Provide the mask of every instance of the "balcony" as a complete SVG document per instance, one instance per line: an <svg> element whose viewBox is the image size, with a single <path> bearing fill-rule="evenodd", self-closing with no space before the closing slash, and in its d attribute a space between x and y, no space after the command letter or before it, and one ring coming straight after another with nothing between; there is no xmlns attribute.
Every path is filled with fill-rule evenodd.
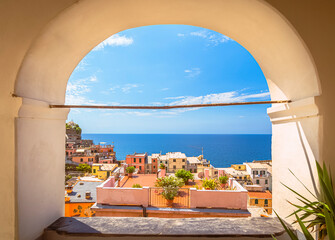
<svg viewBox="0 0 335 240"><path fill-rule="evenodd" d="M96 216L134 216L171 217L182 217L186 218L191 217L248 217L251 215L247 208L248 193L235 179L230 179L228 186L235 190L198 190L189 185L179 189L178 194L171 206L167 205L167 200L162 197L162 189L154 187L154 182L157 175L146 175L144 176L136 176L136 181L132 178L121 180L121 187L115 187L115 182L114 177L110 178L101 185L97 187L97 203L92 207L96 212ZM139 188L130 188L134 182L141 183L148 183L147 187Z"/></svg>

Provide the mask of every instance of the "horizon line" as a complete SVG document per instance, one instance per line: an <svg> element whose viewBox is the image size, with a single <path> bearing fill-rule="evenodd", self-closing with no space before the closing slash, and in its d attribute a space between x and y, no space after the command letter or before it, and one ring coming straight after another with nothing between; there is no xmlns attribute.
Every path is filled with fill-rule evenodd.
<svg viewBox="0 0 335 240"><path fill-rule="evenodd" d="M84 134L125 134L123 135L130 134L134 135L136 134L141 135L146 134L150 134L173 135L272 135L272 133L81 133Z"/></svg>

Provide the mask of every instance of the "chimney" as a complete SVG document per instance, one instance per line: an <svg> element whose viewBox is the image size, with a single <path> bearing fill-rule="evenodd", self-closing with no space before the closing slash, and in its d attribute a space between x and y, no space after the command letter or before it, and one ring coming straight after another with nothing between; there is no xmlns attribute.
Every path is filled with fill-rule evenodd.
<svg viewBox="0 0 335 240"><path fill-rule="evenodd" d="M85 195L86 200L87 199L91 199L91 192L89 191L87 191Z"/></svg>

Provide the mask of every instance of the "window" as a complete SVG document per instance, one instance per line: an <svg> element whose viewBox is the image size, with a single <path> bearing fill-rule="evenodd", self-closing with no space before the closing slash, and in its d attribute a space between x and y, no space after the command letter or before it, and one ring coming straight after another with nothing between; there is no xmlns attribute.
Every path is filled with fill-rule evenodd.
<svg viewBox="0 0 335 240"><path fill-rule="evenodd" d="M247 180L247 178L248 177L244 176L244 180Z"/></svg>
<svg viewBox="0 0 335 240"><path fill-rule="evenodd" d="M254 176L255 175L258 175L258 171L253 171Z"/></svg>
<svg viewBox="0 0 335 240"><path fill-rule="evenodd" d="M173 159L173 162L176 162L176 159Z"/></svg>
<svg viewBox="0 0 335 240"><path fill-rule="evenodd" d="M237 167L240 169L241 169L241 166Z"/></svg>
<svg viewBox="0 0 335 240"><path fill-rule="evenodd" d="M162 161L159 162L162 164Z"/></svg>
<svg viewBox="0 0 335 240"><path fill-rule="evenodd" d="M142 170L142 168L143 167L139 166L139 170Z"/></svg>
<svg viewBox="0 0 335 240"><path fill-rule="evenodd" d="M183 165L182 168L185 169L185 165Z"/></svg>
<svg viewBox="0 0 335 240"><path fill-rule="evenodd" d="M265 184L268 184L268 180L265 180Z"/></svg>
<svg viewBox="0 0 335 240"><path fill-rule="evenodd" d="M156 167L157 166L153 166L154 170Z"/></svg>
<svg viewBox="0 0 335 240"><path fill-rule="evenodd" d="M258 204L258 199L255 199L255 204Z"/></svg>
<svg viewBox="0 0 335 240"><path fill-rule="evenodd" d="M268 206L268 199L265 199L264 205L267 206Z"/></svg>
<svg viewBox="0 0 335 240"><path fill-rule="evenodd" d="M192 169L190 169L191 174L192 173Z"/></svg>
<svg viewBox="0 0 335 240"><path fill-rule="evenodd" d="M176 165L175 166L174 164L173 169L176 169Z"/></svg>
<svg viewBox="0 0 335 240"><path fill-rule="evenodd" d="M197 173L197 169L194 169L194 173Z"/></svg>
<svg viewBox="0 0 335 240"><path fill-rule="evenodd" d="M136 163L136 158L134 158L134 163Z"/></svg>
<svg viewBox="0 0 335 240"><path fill-rule="evenodd" d="M83 158L80 158L80 162L83 162Z"/></svg>
<svg viewBox="0 0 335 240"><path fill-rule="evenodd" d="M185 159L182 159L182 162L185 162Z"/></svg>
<svg viewBox="0 0 335 240"><path fill-rule="evenodd" d="M139 159L139 163L143 162L142 161L142 159Z"/></svg>
<svg viewBox="0 0 335 240"><path fill-rule="evenodd" d="M256 180L256 184L259 184L261 182L258 180Z"/></svg>
<svg viewBox="0 0 335 240"><path fill-rule="evenodd" d="M157 160L153 160L154 164L156 161Z"/></svg>
<svg viewBox="0 0 335 240"><path fill-rule="evenodd" d="M96 173L96 169L93 169L93 173Z"/></svg>

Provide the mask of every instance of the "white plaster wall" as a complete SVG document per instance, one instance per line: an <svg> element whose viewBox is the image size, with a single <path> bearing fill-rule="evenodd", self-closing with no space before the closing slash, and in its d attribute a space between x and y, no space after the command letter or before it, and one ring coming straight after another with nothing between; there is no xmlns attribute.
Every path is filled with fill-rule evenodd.
<svg viewBox="0 0 335 240"><path fill-rule="evenodd" d="M273 208L284 217L292 213L292 207L288 205L287 200L297 204L296 196L290 191L285 188L282 184L283 183L295 190L304 196L311 198L311 196L307 191L289 171L289 169L306 185L309 190L315 193L318 185L317 178L315 161L317 157L311 149L313 148L313 143L317 142L317 137L316 139L308 135L306 132L317 136L319 132L318 126L319 122L319 117L315 117L305 118L298 121L294 121L279 123L273 125L272 149L273 167L273 177L272 181L273 199ZM304 124L304 128L300 126Z"/></svg>
<svg viewBox="0 0 335 240"><path fill-rule="evenodd" d="M49 109L47 104L35 101L25 100L19 113L19 117L16 120L17 173L17 187L19 230L19 239L35 239L42 234L44 227L52 223L59 217L64 215L64 170L65 154L64 150L65 142L65 118L67 115L68 110L53 110Z"/></svg>

